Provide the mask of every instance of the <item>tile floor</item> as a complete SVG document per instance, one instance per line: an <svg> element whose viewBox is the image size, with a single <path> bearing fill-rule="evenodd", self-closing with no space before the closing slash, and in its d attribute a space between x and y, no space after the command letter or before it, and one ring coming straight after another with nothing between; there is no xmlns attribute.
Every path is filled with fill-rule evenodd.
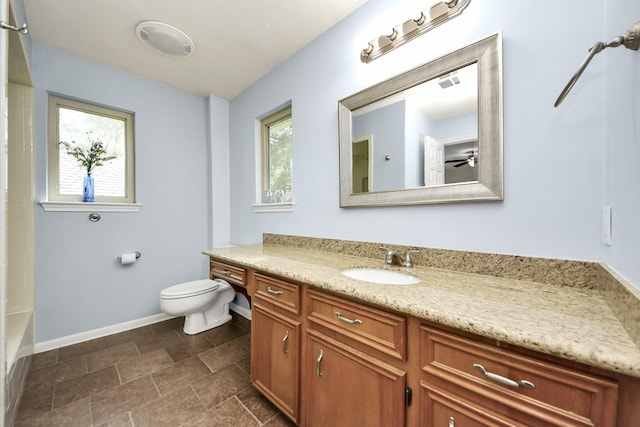
<svg viewBox="0 0 640 427"><path fill-rule="evenodd" d="M250 322L235 314L232 321L220 327L190 337L182 332L183 317L35 355L32 362L16 421L16 427L30 426L99 427L153 427L248 426L290 427L294 425L259 393L252 386L250 380Z"/></svg>

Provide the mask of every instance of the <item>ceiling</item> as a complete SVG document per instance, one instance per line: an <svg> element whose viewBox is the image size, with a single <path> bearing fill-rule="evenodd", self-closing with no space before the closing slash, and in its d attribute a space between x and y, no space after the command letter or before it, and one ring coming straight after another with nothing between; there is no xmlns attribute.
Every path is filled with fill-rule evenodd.
<svg viewBox="0 0 640 427"><path fill-rule="evenodd" d="M30 34L34 42L66 51L71 54L139 75L200 96L212 95L230 100L312 40L367 1L364 0L96 0L24 0ZM147 20L159 21L172 25L188 35L195 43L195 53L184 58L175 58L157 52L145 46L136 36L135 30L137 23Z"/></svg>

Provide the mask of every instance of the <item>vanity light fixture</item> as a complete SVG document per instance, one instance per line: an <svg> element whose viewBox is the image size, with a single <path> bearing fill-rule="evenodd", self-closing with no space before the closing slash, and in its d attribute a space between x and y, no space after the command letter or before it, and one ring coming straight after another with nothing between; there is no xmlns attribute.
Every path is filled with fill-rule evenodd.
<svg viewBox="0 0 640 427"><path fill-rule="evenodd" d="M136 35L145 45L163 54L174 57L186 57L192 55L195 49L195 46L192 40L185 33L170 25L159 21L142 21L136 27Z"/></svg>
<svg viewBox="0 0 640 427"><path fill-rule="evenodd" d="M428 9L422 11L417 19L410 19L399 25L393 28L391 34L387 35L383 35L369 42L367 48L363 49L360 56L362 62L367 63L402 45L459 15L469 4L471 0L443 0L435 4Z"/></svg>

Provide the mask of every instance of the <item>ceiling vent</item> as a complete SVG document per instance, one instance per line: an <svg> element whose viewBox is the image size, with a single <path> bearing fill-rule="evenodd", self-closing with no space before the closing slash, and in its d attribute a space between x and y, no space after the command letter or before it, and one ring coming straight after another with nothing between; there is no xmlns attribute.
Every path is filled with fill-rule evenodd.
<svg viewBox="0 0 640 427"><path fill-rule="evenodd" d="M136 27L136 35L145 45L163 54L174 57L189 57L195 50L195 46L192 40L186 34L174 27L165 23L154 21L142 21Z"/></svg>
<svg viewBox="0 0 640 427"><path fill-rule="evenodd" d="M453 71L444 75L439 78L438 83L442 89L444 89L460 84L460 81L457 75L457 71Z"/></svg>

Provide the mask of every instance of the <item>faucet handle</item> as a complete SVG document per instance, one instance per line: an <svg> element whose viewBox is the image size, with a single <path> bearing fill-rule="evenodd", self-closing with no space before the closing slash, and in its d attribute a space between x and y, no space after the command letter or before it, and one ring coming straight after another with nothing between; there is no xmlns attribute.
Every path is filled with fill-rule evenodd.
<svg viewBox="0 0 640 427"><path fill-rule="evenodd" d="M389 265L393 263L393 257L399 254L396 252L386 247L381 247L378 249L380 249L386 252L385 260L385 264L389 264Z"/></svg>
<svg viewBox="0 0 640 427"><path fill-rule="evenodd" d="M410 268L412 268L413 267L413 263L411 258L411 254L417 253L421 252L418 250L408 250L404 261L402 265L405 267Z"/></svg>

